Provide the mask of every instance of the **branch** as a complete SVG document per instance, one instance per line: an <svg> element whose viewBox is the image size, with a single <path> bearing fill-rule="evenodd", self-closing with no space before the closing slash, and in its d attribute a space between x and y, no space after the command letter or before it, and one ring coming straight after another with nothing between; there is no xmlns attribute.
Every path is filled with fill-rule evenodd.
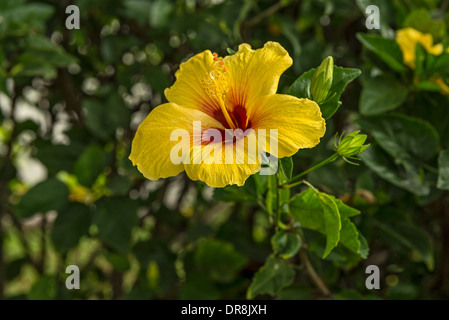
<svg viewBox="0 0 449 320"><path fill-rule="evenodd" d="M19 232L19 239L24 249L26 257L28 260L36 270L39 270L39 265L33 258L31 254L31 250L30 249L27 241L26 240L25 233L20 222L14 215L12 212L7 212L11 218L14 226L16 227Z"/></svg>
<svg viewBox="0 0 449 320"><path fill-rule="evenodd" d="M245 24L246 27L251 27L259 23L263 20L269 16L273 14L284 7L284 5L282 1L280 1L278 2L259 14L253 18L247 21Z"/></svg>
<svg viewBox="0 0 449 320"><path fill-rule="evenodd" d="M118 300L123 299L123 273L114 269L111 275L112 293L112 300Z"/></svg>
<svg viewBox="0 0 449 320"><path fill-rule="evenodd" d="M324 282L317 273L313 267L313 266L310 261L307 251L304 247L301 247L299 254L301 260L305 267L307 272L311 279L319 290L320 290L323 295L327 297L331 295L331 293L327 287Z"/></svg>
<svg viewBox="0 0 449 320"><path fill-rule="evenodd" d="M4 289L5 277L5 266L4 261L3 242L3 228L2 224L3 212L3 207L1 203L3 203L3 199L1 199L0 202L0 299L1 301L3 298ZM0 190L0 194L4 194L3 189L3 185Z"/></svg>
<svg viewBox="0 0 449 320"><path fill-rule="evenodd" d="M41 255L38 266L39 266L39 270L38 270L41 275L44 274L45 264L45 259L47 250L46 245L46 231L47 219L45 214L44 213L42 218L41 225Z"/></svg>
<svg viewBox="0 0 449 320"><path fill-rule="evenodd" d="M446 0L442 1L440 8L437 15L438 18L441 19L443 18L446 11L449 5L449 0Z"/></svg>

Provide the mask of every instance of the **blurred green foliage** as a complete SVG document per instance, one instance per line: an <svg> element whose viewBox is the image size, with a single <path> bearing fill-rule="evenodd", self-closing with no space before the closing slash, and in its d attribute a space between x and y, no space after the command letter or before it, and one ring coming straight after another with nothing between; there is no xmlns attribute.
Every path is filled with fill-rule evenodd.
<svg viewBox="0 0 449 320"><path fill-rule="evenodd" d="M403 64L401 50L394 40L395 30L409 26L433 35L436 43L449 44L447 1L321 0L242 1L234 0L86 0L70 1L48 0L1 0L0 11L0 299L242 299L246 298L313 299L327 296L306 270L312 265L334 299L435 299L449 298L449 213L448 96L428 80L437 75L449 83L448 52L436 57L417 46L418 67L413 71ZM308 98L307 88L322 60L331 55L335 62L330 97L321 106L327 122L327 133L318 146L281 161L281 184L330 156L335 132L360 130L369 135L370 148L361 155L363 163L354 167L339 159L308 174L305 179L317 189L301 186L280 191L282 219L292 221L293 229L276 230L268 212L273 212L276 181L272 177L253 175L242 188L232 187L214 190L181 175L155 182L144 179L128 160L132 138L140 122L155 107L166 100L162 91L173 83L178 64L206 48L224 55L243 41L258 49L267 41L276 41L289 51L295 64L282 75L278 92ZM365 8L372 3L380 6L381 30L366 30ZM367 290L365 268L372 263L381 269L381 290ZM65 28L66 6L74 3L80 8L80 30ZM80 290L66 290L67 265L78 265L81 277Z"/></svg>

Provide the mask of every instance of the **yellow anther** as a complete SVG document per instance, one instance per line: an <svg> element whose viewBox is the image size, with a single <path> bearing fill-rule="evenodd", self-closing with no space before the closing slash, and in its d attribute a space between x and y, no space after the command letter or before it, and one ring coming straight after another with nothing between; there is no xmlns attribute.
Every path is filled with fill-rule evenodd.
<svg viewBox="0 0 449 320"><path fill-rule="evenodd" d="M229 90L228 75L224 66L223 58L218 57L217 53L213 53L214 61L211 65L208 72L202 80L202 84L205 91L210 98L216 101L219 105L226 120L228 124L231 129L237 129L229 114L226 108L225 102L226 100L226 96Z"/></svg>

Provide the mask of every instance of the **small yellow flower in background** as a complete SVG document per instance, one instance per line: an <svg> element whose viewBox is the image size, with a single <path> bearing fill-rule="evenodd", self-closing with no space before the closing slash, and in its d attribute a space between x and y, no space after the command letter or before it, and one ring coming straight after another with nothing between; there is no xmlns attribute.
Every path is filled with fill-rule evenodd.
<svg viewBox="0 0 449 320"><path fill-rule="evenodd" d="M443 46L441 43L435 44L433 42L433 37L431 34L423 33L415 29L411 28L405 28L396 31L396 41L401 49L403 56L403 63L412 69L415 69L416 65L415 47L419 43L425 48L427 52L436 56L443 54ZM442 77L437 76L428 80L439 85L442 90L441 93L444 94L449 94L449 86L445 82Z"/></svg>
<svg viewBox="0 0 449 320"><path fill-rule="evenodd" d="M69 187L70 191L69 200L73 202L88 203L92 203L93 201L93 197L91 192L90 189L81 185L75 185L77 186Z"/></svg>
<svg viewBox="0 0 449 320"><path fill-rule="evenodd" d="M415 46L419 43L425 48L427 52L437 56L443 53L443 44L433 44L433 38L431 34L423 33L415 29L411 28L405 28L396 31L396 41L401 49L403 56L403 63L413 69L415 68Z"/></svg>
<svg viewBox="0 0 449 320"><path fill-rule="evenodd" d="M111 193L104 185L106 181L104 175L100 176L91 188L81 185L78 181L77 177L74 175L64 171L60 171L57 175L57 178L64 183L65 183L69 190L69 201L74 202L78 202L86 204L91 204L100 198L105 195L107 196L111 194Z"/></svg>
<svg viewBox="0 0 449 320"><path fill-rule="evenodd" d="M64 171L62 171L57 174L58 179L66 184L69 190L69 200L73 202L78 202L87 204L89 203L93 203L94 198L91 190L83 185L79 184L78 180L75 175L70 174Z"/></svg>
<svg viewBox="0 0 449 320"><path fill-rule="evenodd" d="M435 77L429 80L435 83L440 86L442 90L441 93L447 95L449 94L449 87L443 79L442 77Z"/></svg>
<svg viewBox="0 0 449 320"><path fill-rule="evenodd" d="M254 50L247 44L241 44L235 54L221 58L207 50L196 55L180 65L174 85L165 91L165 96L169 102L156 107L140 125L133 140L130 159L145 177L152 180L174 176L185 170L188 176L193 180L200 180L212 187L221 187L234 184L243 185L248 177L261 169L260 157L251 162L248 150L238 147L236 139L230 144L222 140L203 140L207 129L216 129L224 135L226 129L256 130L265 129L269 140L270 129L277 129L277 158L292 156L301 148L311 148L318 144L325 131L325 123L318 105L313 101L276 93L280 76L292 64L292 60L286 50L278 43L268 41L262 49ZM189 152L181 162L176 164L171 161L171 152L180 142L171 140L171 133L177 129L183 129L190 135L186 141ZM203 156L205 151L210 158L201 159L198 164L192 156L192 141L199 141ZM222 164L210 161L215 155L209 153L214 144L220 144ZM224 161L226 152L233 154L234 163ZM194 122L201 122L201 133L194 133ZM265 149L258 152L270 152L273 142L270 140ZM245 159L244 163L239 163L238 159Z"/></svg>

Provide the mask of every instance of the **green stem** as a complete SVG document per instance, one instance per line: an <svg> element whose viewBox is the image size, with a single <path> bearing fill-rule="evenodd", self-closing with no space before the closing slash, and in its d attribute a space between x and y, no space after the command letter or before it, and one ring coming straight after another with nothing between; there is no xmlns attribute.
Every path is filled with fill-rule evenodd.
<svg viewBox="0 0 449 320"><path fill-rule="evenodd" d="M301 182L309 186L315 193L319 194L319 190L310 183L308 181L304 180L301 181Z"/></svg>
<svg viewBox="0 0 449 320"><path fill-rule="evenodd" d="M278 231L280 229L284 230L288 229L288 226L284 224L281 220L280 200L280 194L279 175L279 170L276 174L276 202L275 221L276 231Z"/></svg>
<svg viewBox="0 0 449 320"><path fill-rule="evenodd" d="M280 213L279 202L280 198L279 183L279 172L280 171L276 172L276 211L275 215L276 223L276 229L279 229L280 221Z"/></svg>
<svg viewBox="0 0 449 320"><path fill-rule="evenodd" d="M277 11L281 9L285 6L283 2L284 1L279 1L270 7L253 18L249 20L245 23L248 26L246 27L250 27L260 22L264 19L270 16Z"/></svg>
<svg viewBox="0 0 449 320"><path fill-rule="evenodd" d="M323 296L327 297L331 295L330 291L324 282L315 270L309 258L307 251L304 246L302 246L299 251L299 255L302 262L309 276L315 285L321 292Z"/></svg>
<svg viewBox="0 0 449 320"><path fill-rule="evenodd" d="M305 175L321 167L338 159L339 155L335 152L333 155L309 169L299 174L292 178L289 182L292 182L299 179ZM280 186L284 189L288 189L303 183L303 181L301 181L294 183Z"/></svg>

